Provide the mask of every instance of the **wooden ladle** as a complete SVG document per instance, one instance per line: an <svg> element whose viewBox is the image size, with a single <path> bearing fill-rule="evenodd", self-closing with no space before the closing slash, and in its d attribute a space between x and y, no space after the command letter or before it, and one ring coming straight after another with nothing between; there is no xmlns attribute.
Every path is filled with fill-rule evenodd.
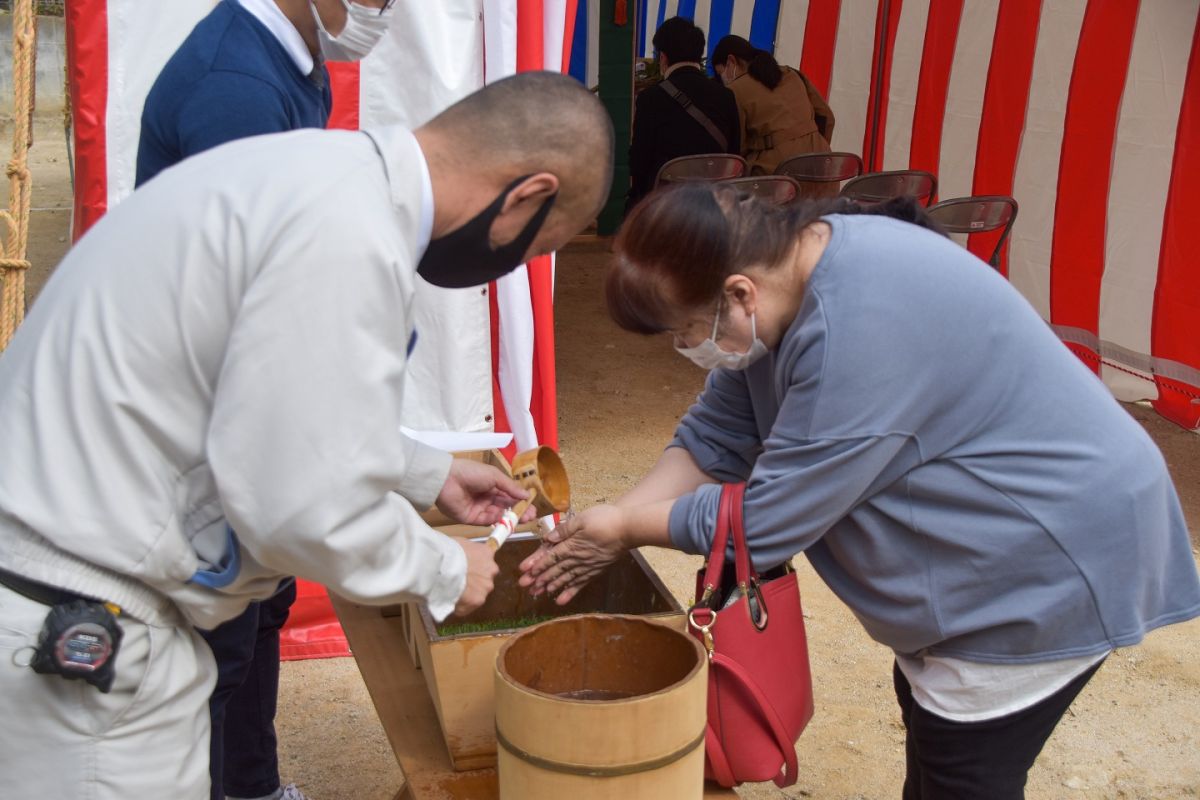
<svg viewBox="0 0 1200 800"><path fill-rule="evenodd" d="M566 470L558 454L550 447L540 446L517 454L512 462L513 477L526 489L532 493L531 498L523 500L504 512L501 519L493 528L487 540L492 550L498 550L512 533L526 509L532 503L541 517L560 512L565 512L570 506L570 490Z"/></svg>

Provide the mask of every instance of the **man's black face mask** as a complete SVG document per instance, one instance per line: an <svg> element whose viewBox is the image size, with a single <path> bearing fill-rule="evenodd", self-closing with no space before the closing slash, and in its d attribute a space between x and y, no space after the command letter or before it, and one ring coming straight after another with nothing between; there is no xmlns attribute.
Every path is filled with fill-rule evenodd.
<svg viewBox="0 0 1200 800"><path fill-rule="evenodd" d="M491 225L499 214L509 193L529 175L517 179L507 186L490 205L462 226L430 242L417 267L418 274L429 283L443 288L463 288L481 285L507 274L521 264L527 251L540 230L556 199L557 193L548 197L519 234L510 242L494 250L490 247L489 234Z"/></svg>

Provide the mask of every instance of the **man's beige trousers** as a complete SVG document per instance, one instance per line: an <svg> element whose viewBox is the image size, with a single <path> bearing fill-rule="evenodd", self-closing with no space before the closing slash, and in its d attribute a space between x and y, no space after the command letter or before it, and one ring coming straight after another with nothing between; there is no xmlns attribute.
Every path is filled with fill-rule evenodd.
<svg viewBox="0 0 1200 800"><path fill-rule="evenodd" d="M28 665L49 608L0 586L0 797L21 800L209 800L209 699L217 673L209 648L190 626L154 627L123 615L119 620L124 633L116 663L115 683L107 694L82 681L35 673Z"/></svg>

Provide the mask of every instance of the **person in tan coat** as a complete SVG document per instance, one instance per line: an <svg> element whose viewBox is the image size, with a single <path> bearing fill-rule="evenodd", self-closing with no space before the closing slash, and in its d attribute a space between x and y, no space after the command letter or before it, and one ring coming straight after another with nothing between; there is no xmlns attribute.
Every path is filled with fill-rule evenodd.
<svg viewBox="0 0 1200 800"><path fill-rule="evenodd" d="M770 53L756 48L741 36L729 35L720 40L713 52L712 63L716 74L735 94L741 125L742 155L746 158L751 175L772 174L780 163L791 157L809 152L828 152L834 124L834 115L824 98L801 73L788 67L781 67Z"/></svg>

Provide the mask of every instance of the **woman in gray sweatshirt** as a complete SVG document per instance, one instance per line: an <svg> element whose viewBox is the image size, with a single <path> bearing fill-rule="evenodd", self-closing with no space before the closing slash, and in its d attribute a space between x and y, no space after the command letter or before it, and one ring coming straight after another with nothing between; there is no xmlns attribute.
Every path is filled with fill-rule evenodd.
<svg viewBox="0 0 1200 800"><path fill-rule="evenodd" d="M699 554L710 550L722 482L748 481L743 516L756 568L764 571L804 552L817 573L852 610L871 636L896 652L894 680L908 734L904 798L1022 798L1026 774L1062 714L1111 649L1137 643L1150 629L1200 616L1200 586L1184 519L1162 456L1146 433L1003 278L957 244L931 230L919 207L905 201L865 210L844 201L773 209L727 187L689 184L648 198L624 223L606 285L610 312L621 327L645 334L670 332L680 352L713 372L656 466L616 504L590 508L551 533L552 546L527 559L523 584L566 601L626 548L654 544Z"/></svg>

